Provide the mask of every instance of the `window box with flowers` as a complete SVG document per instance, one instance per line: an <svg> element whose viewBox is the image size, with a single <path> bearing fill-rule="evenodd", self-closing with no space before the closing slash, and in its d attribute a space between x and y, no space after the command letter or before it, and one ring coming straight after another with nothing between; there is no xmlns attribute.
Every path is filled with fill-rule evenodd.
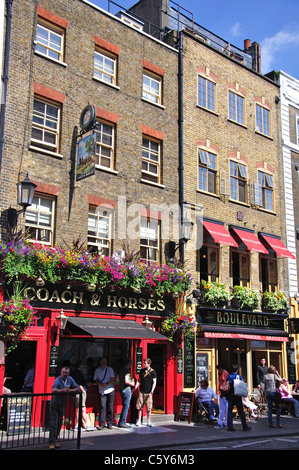
<svg viewBox="0 0 299 470"><path fill-rule="evenodd" d="M1 269L8 283L23 278L28 278L38 281L42 280L54 283L67 281L80 282L88 286L92 284L95 290L102 291L105 287L114 288L129 288L140 291L147 291L160 296L167 293L172 294L184 294L191 285L191 276L177 264L173 263L168 265L148 262L137 258L133 260L121 260L116 257L105 257L101 255L91 253L82 247L78 248L66 249L55 246L49 246L36 243L31 245L22 241L17 243L0 242L0 259Z"/></svg>
<svg viewBox="0 0 299 470"><path fill-rule="evenodd" d="M259 291L250 288L245 286L234 286L232 294L231 302L232 308L242 309L246 310L255 310L260 308L260 304L261 298Z"/></svg>
<svg viewBox="0 0 299 470"><path fill-rule="evenodd" d="M276 313L281 312L286 312L287 308L287 300L283 292L271 292L265 291L262 295L262 309L265 311L274 312Z"/></svg>
<svg viewBox="0 0 299 470"><path fill-rule="evenodd" d="M213 282L209 282L202 280L200 285L201 295L200 303L203 304L213 305L215 307L227 307L231 297L229 289L223 283Z"/></svg>

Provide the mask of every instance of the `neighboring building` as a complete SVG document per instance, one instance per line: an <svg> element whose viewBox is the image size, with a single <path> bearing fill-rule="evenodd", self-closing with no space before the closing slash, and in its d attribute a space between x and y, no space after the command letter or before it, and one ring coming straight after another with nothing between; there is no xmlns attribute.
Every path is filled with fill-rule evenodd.
<svg viewBox="0 0 299 470"><path fill-rule="evenodd" d="M180 148L184 171L184 201L191 209L196 235L193 243L187 243L185 251L185 265L192 274L195 287L203 282L221 282L231 289L235 286L249 287L259 291L282 292L289 298L288 260L294 263L294 245L289 243L286 228L284 194L280 107L280 88L276 81L261 75L261 52L259 44L244 40L244 50L238 49L196 23L192 14L168 1L164 1L160 20L166 31L177 30L181 68L179 72L181 100L180 116L182 144ZM198 333L194 361L197 366L196 383L190 382L189 388L199 383L202 377L208 378L214 388L217 382L216 364L222 362L228 369L235 362L239 364L240 372L251 388L257 384L255 371L261 357L266 356L267 364L274 364L282 374L288 374L287 351L288 333L285 329L286 314L251 313L233 308L212 308L199 305L197 309ZM130 11L151 20L147 0L137 3ZM166 23L166 11L170 22Z"/></svg>
<svg viewBox="0 0 299 470"><path fill-rule="evenodd" d="M139 257L148 261L166 263L165 244L173 238L173 229L163 237L161 224L163 217L168 218L170 208L174 220L178 203L178 174L177 170L178 138L177 126L178 116L177 50L144 32L140 21L133 21L128 13L115 16L83 0L72 0L70 9L64 0L14 0L12 7L8 69L8 82L1 173L1 239L7 239L7 215L9 207L17 209L16 183L29 174L29 178L37 185L33 203L19 219L19 227L27 231L30 240L45 245L71 246L74 241L87 242L88 248L106 256L122 255L124 242L130 252L139 252ZM13 390L17 392L23 377L17 375L14 364L21 361L21 369L25 370L27 358L32 355L39 365L39 373L36 378L35 392L49 392L59 365L67 358L74 364L78 359L79 350L84 363L90 357L96 367L99 357L105 354L116 372L127 354L134 359L134 371L137 376L143 357L150 356L158 373L158 389L155 406L167 413L173 413L173 396L178 394L183 375L178 376L172 345L165 336L141 325L150 322L158 329L166 313L153 307L155 300L147 299L138 310L136 300L144 295L124 291L122 300L106 297L108 309L81 307L79 319L75 318L77 294L81 300L85 286L67 286L75 301L57 296L47 303L48 293L66 286L47 285L34 301L41 317L38 330L30 329L31 342L22 342L17 353L7 358L7 374L14 377ZM77 177L77 144L80 139L80 124L84 126L92 116L81 114L88 105L92 105L87 111L96 114L97 125L94 175L81 179ZM82 327L78 339L70 338L78 321L87 316L103 328L95 339ZM68 331L62 339L57 336L57 316L62 306L69 319ZM49 367L50 347L60 345L56 367ZM108 318L115 330L112 337L102 320ZM174 300L169 296L163 300L169 305L167 312L175 309ZM132 321L142 328L132 333ZM119 413L120 398L115 405ZM33 283L31 293L38 289ZM97 391L94 400L98 408ZM131 328L125 327L129 319Z"/></svg>

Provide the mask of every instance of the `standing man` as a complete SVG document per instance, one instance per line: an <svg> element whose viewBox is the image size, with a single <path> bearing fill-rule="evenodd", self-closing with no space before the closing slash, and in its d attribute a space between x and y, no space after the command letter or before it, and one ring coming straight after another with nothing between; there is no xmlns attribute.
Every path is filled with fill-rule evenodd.
<svg viewBox="0 0 299 470"><path fill-rule="evenodd" d="M228 417L227 421L228 427L228 431L236 431L233 427L233 409L235 405L241 419L242 426L244 431L247 431L251 429L247 424L242 401L242 397L235 395L234 390L234 380L238 377L243 380L241 376L238 376L238 365L232 365L232 373L227 377L230 387L228 397Z"/></svg>
<svg viewBox="0 0 299 470"><path fill-rule="evenodd" d="M139 379L136 384L135 390L139 387L139 395L137 399L136 406L138 413L138 419L135 426L140 426L141 422L143 407L145 404L147 415L147 426L152 426L150 419L153 402L153 393L156 387L157 379L157 375L155 370L151 368L151 359L147 358L143 360L144 364L144 368L140 371Z"/></svg>
<svg viewBox="0 0 299 470"><path fill-rule="evenodd" d="M228 373L222 365L217 365L216 368L218 371L219 375L218 388L218 392L220 396L219 401L219 412L218 423L216 427L215 425L215 429L221 429L224 427L222 426L227 426L228 404L227 398L228 394L228 393L223 390L223 385L226 381L229 374Z"/></svg>
<svg viewBox="0 0 299 470"><path fill-rule="evenodd" d="M268 371L268 367L267 367L265 358L261 358L260 363L257 367L257 385L258 389L264 392L265 385L264 382L264 377L267 373Z"/></svg>
<svg viewBox="0 0 299 470"><path fill-rule="evenodd" d="M128 359L123 367L119 370L119 388L122 401L122 406L123 406L118 425L118 427L130 427L130 425L126 423L127 416L130 404L131 396L131 387L135 386L135 381L131 377L131 369L133 362L131 359Z"/></svg>
<svg viewBox="0 0 299 470"><path fill-rule="evenodd" d="M107 425L108 429L112 429L113 417L113 410L115 394L115 390L114 386L115 382L115 375L113 369L107 365L107 360L104 356L100 360L100 364L98 368L96 368L94 375L93 380L95 380L98 387L100 399L100 420L98 428L100 431L104 428L106 420L106 407L107 409Z"/></svg>
<svg viewBox="0 0 299 470"><path fill-rule="evenodd" d="M62 424L63 416L65 408L67 396L67 392L71 390L74 392L80 392L79 387L72 377L69 376L70 371L69 367L62 367L60 376L56 378L53 384L52 391L53 395L50 404L50 421L49 444L49 449L52 450L61 446L55 442L56 441L60 432Z"/></svg>

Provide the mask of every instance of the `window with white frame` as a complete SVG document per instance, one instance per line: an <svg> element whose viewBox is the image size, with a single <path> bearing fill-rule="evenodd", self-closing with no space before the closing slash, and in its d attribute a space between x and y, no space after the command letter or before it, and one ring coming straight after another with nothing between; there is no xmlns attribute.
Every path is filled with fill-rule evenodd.
<svg viewBox="0 0 299 470"><path fill-rule="evenodd" d="M94 78L109 84L116 85L116 80L117 60L116 56L112 55L105 51L101 50L96 50L94 53Z"/></svg>
<svg viewBox="0 0 299 470"><path fill-rule="evenodd" d="M214 112L216 111L216 84L212 81L200 75L198 75L198 106Z"/></svg>
<svg viewBox="0 0 299 470"><path fill-rule="evenodd" d="M57 27L51 24L51 25L39 19L37 26L36 42L35 51L49 58L62 62L63 60L64 34L64 30Z"/></svg>
<svg viewBox="0 0 299 470"><path fill-rule="evenodd" d="M205 191L211 193L216 194L216 183L217 161L217 156L210 152L200 149L199 150L198 157L199 157L198 180L198 190Z"/></svg>
<svg viewBox="0 0 299 470"><path fill-rule="evenodd" d="M265 173L261 171L258 171L258 182L256 188L256 201L255 199L256 204L260 206L269 211L273 211L273 193L274 187L273 180L273 176L269 174Z"/></svg>
<svg viewBox="0 0 299 470"><path fill-rule="evenodd" d="M299 115L297 115L296 118L296 142L299 147Z"/></svg>
<svg viewBox="0 0 299 470"><path fill-rule="evenodd" d="M113 221L113 211L105 208L99 207L90 206L88 214L88 247L89 251L98 253L104 256L110 256L111 254L112 225Z"/></svg>
<svg viewBox="0 0 299 470"><path fill-rule="evenodd" d="M59 139L60 107L52 103L35 97L33 107L32 129L31 140L32 145L46 149L54 152L58 152Z"/></svg>
<svg viewBox="0 0 299 470"><path fill-rule="evenodd" d="M145 217L141 217L140 224L140 257L145 260L150 261L159 261L159 221L155 219L149 219Z"/></svg>
<svg viewBox="0 0 299 470"><path fill-rule="evenodd" d="M25 228L28 234L28 239L31 241L38 241L44 244L52 245L54 237L53 235L54 231L54 218L55 202L54 198L52 198L40 195L35 195L33 199L32 205L27 208L26 213Z"/></svg>
<svg viewBox="0 0 299 470"><path fill-rule="evenodd" d="M245 124L245 101L244 97L230 90L229 91L229 119L243 125Z"/></svg>
<svg viewBox="0 0 299 470"><path fill-rule="evenodd" d="M143 82L142 97L146 100L156 104L162 104L162 95L161 97L162 89L162 77L152 74L147 71L143 71Z"/></svg>
<svg viewBox="0 0 299 470"><path fill-rule="evenodd" d="M247 170L246 166L235 161L230 160L230 195L231 199L242 202L247 203Z"/></svg>
<svg viewBox="0 0 299 470"><path fill-rule="evenodd" d="M106 122L98 121L97 124L97 129L95 134L96 138L96 144L95 161L96 167L106 169L114 169L114 125L110 124Z"/></svg>
<svg viewBox="0 0 299 470"><path fill-rule="evenodd" d="M264 107L259 104L256 104L256 130L261 133L267 136L270 136L270 110Z"/></svg>
<svg viewBox="0 0 299 470"><path fill-rule="evenodd" d="M142 179L152 182L161 183L161 150L161 142L147 138L148 137L143 137L142 146Z"/></svg>

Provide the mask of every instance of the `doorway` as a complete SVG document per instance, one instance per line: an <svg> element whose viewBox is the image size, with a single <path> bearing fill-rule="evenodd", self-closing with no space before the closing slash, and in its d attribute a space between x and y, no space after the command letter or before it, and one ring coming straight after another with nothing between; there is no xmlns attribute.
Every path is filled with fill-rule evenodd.
<svg viewBox="0 0 299 470"><path fill-rule="evenodd" d="M35 366L36 356L36 341L21 341L17 348L13 350L6 356L5 371L6 380L5 385L8 388L13 392L20 392L24 383L24 379L29 369L33 366Z"/></svg>
<svg viewBox="0 0 299 470"><path fill-rule="evenodd" d="M157 384L153 399L153 406L152 413L164 413L165 407L164 397L165 393L165 364L166 346L162 344L150 344L150 342L147 346L147 357L151 359L152 361L151 367L156 371L157 375Z"/></svg>

